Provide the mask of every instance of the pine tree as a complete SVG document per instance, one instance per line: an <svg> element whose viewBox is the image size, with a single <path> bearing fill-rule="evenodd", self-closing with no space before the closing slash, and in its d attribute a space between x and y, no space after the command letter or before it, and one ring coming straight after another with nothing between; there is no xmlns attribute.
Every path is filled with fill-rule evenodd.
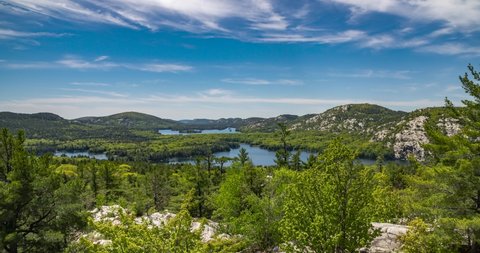
<svg viewBox="0 0 480 253"><path fill-rule="evenodd" d="M461 132L453 136L446 136L441 128L432 123L428 125L427 130L431 143L427 148L434 156L434 164L425 169L420 177L415 178L414 185L424 188L429 185L428 191L431 194L425 194L425 190L418 192L423 193L424 205L429 206L433 205L430 219L434 221L441 217L449 217L456 220L457 226L449 231L452 235L460 233L467 238L470 252L480 252L480 123L480 73L475 70L473 66L469 64L468 68L469 72L459 77L463 88L467 94L471 96L474 100L463 100L464 107L455 107L451 101L446 98L446 107L449 113L443 116L445 120L457 120L462 127Z"/></svg>

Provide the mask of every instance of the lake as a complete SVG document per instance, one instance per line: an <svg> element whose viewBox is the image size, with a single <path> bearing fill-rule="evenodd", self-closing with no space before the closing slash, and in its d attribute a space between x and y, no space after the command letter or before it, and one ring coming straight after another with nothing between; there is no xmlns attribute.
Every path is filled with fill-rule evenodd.
<svg viewBox="0 0 480 253"><path fill-rule="evenodd" d="M99 160L108 160L108 158L105 153L92 153L84 151L56 151L54 154L54 156L60 157L62 156L66 156L71 158L78 157L86 157L93 158Z"/></svg>
<svg viewBox="0 0 480 253"><path fill-rule="evenodd" d="M239 148L232 149L229 151L224 152L220 152L214 153L215 157L220 157L224 156L226 157L233 158L237 157L241 148L245 148L248 154L254 165L267 166L275 165L274 161L276 157L275 156L276 152L261 148L257 146L253 146L248 144L240 144ZM311 153L309 152L302 151L300 157L302 161L306 161Z"/></svg>
<svg viewBox="0 0 480 253"><path fill-rule="evenodd" d="M161 134L162 135L181 135L200 134L224 134L237 133L237 132L236 128L228 127L230 128L220 129L214 129L198 130L194 130L191 132L181 132L177 130L167 129L162 129L157 132Z"/></svg>
<svg viewBox="0 0 480 253"><path fill-rule="evenodd" d="M248 144L240 144L239 148L232 149L229 151L222 152L218 152L214 153L214 157L226 157L233 158L237 157L241 148L245 148L248 154L254 165L261 166L271 166L276 165L275 162L275 151L271 151L257 146L253 146ZM168 161L171 163L187 163L194 164L196 159L186 158L173 158ZM364 165L372 165L376 163L376 160L372 159L366 159L362 158L357 160ZM300 157L302 161L307 162L308 158L312 152L301 151ZM400 164L405 164L408 162L399 160L385 162L394 162ZM224 164L227 166L231 165L231 162ZM291 151L292 154L297 151ZM315 155L317 153L312 153Z"/></svg>
<svg viewBox="0 0 480 253"><path fill-rule="evenodd" d="M245 148L248 154L254 165L263 166L271 166L275 165L275 151L271 151L257 146L253 146L248 144L240 144L239 148L232 149L229 151L222 152L218 152L214 153L214 157L226 157L233 158L237 157L241 148ZM100 160L109 160L105 153L92 153L84 151L57 151L53 154L58 157L59 157L64 155L68 157L87 157L94 158ZM169 158L169 163L187 163L194 164L196 159L189 158L185 158L175 157L170 159ZM377 161L370 159L358 159L362 164L367 165L372 165ZM300 157L302 161L307 161L310 154L313 154L310 152L302 151ZM407 163L404 161L392 161L402 164ZM227 166L231 165L231 161L225 164ZM295 151L291 152L294 153Z"/></svg>

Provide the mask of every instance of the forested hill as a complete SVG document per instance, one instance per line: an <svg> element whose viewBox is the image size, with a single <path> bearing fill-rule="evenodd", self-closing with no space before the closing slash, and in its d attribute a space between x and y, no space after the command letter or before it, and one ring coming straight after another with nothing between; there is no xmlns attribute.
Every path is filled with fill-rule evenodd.
<svg viewBox="0 0 480 253"><path fill-rule="evenodd" d="M64 119L57 115L49 113L23 114L7 112L0 112L0 127L5 127L15 131L21 129L25 129L30 138L47 138L61 134L67 136L87 135L89 137L95 137L105 135L105 133L95 133L95 129L102 131L115 129L122 136L135 135L135 130L148 131L152 133L162 129L190 130L197 129L222 129L228 127L234 127L243 132L273 132L277 130L277 123L284 123L288 129L295 131L307 131L311 130L325 132L359 134L370 136L374 136L387 131L396 132L397 125L406 120L428 112L424 110L419 110L410 113L392 110L381 106L369 104L349 104L332 108L322 113L299 116L286 114L270 118L263 118L255 117L243 119L239 118L224 118L215 120L207 119L200 119L176 121L136 112L127 112L101 117L86 117L70 120Z"/></svg>
<svg viewBox="0 0 480 253"><path fill-rule="evenodd" d="M179 123L173 120L159 118L155 116L147 114L135 112L125 112L103 117L84 117L73 120L73 122L84 123L84 124L105 126L122 127L141 129L147 130L151 129L168 128L172 128L177 126Z"/></svg>
<svg viewBox="0 0 480 253"><path fill-rule="evenodd" d="M152 131L165 127L169 128L174 126L178 123L172 120L165 120L150 115L133 112L122 113L104 117L87 117L78 119L70 120L65 119L55 114L49 113L43 113L27 114L7 112L0 112L0 128L9 128L13 133L21 129L25 130L28 138L68 140L84 138L95 138L141 140L145 138L135 132L137 130L148 130Z"/></svg>
<svg viewBox="0 0 480 253"><path fill-rule="evenodd" d="M59 130L71 128L92 129L107 127L143 130L155 130L169 128L181 130L198 129L220 129L228 127L234 127L245 132L274 132L277 128L277 123L285 123L290 129L305 130L372 132L385 125L398 123L407 113L399 111L394 111L377 105L365 104L350 104L333 108L322 113L301 116L285 114L269 118L254 117L243 119L239 118L203 119L184 120L176 121L138 112L125 112L103 117L86 117L70 120L64 119L57 115L50 113L22 114L7 112L0 112L0 127L6 127L13 130L17 130L21 128L26 128L27 132L33 132L39 136L44 136L46 131Z"/></svg>

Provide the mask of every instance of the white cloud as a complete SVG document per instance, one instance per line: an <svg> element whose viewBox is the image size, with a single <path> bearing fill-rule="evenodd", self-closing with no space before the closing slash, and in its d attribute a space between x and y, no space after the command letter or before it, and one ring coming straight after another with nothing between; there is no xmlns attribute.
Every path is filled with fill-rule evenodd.
<svg viewBox="0 0 480 253"><path fill-rule="evenodd" d="M330 99L295 97L252 97L236 95L231 91L220 89L211 89L192 95L154 95L143 97L127 97L96 93L103 96L82 96L78 95L48 98L0 101L0 109L18 112L31 112L49 111L68 118L75 118L89 115L93 112L97 115L106 115L126 111L138 111L157 115L161 117L177 119L205 117L209 118L216 117L229 117L274 116L285 113L303 114L308 113L317 113L334 106L352 103L369 103L398 108L413 109L420 107L443 105L443 99L438 101L425 99L419 100L403 100L395 101L391 100L345 99Z"/></svg>
<svg viewBox="0 0 480 253"><path fill-rule="evenodd" d="M268 80L264 79L250 78L238 79L226 78L221 80L222 82L235 84L252 85L261 85L259 86L266 85L276 85L295 86L302 85L303 83L301 80L287 79Z"/></svg>
<svg viewBox="0 0 480 253"><path fill-rule="evenodd" d="M206 96L228 96L233 94L233 92L232 91L218 88L213 88L215 89L210 89L202 92L199 94Z"/></svg>
<svg viewBox="0 0 480 253"><path fill-rule="evenodd" d="M478 13L480 13L480 1L474 0L424 0L420 1L402 0L322 0L328 2L335 2L347 5L352 7L352 15L355 16L363 15L370 12L381 12L401 16L416 21L421 21L432 22L441 21L450 27L454 27L458 29L462 29L465 33L474 30L480 30L480 19L478 19Z"/></svg>
<svg viewBox="0 0 480 253"><path fill-rule="evenodd" d="M111 62L104 61L100 62L96 62L96 61L92 62L72 57L68 57L57 61L57 63L64 66L65 67L75 69L100 69L102 70L114 68L119 66L118 64Z"/></svg>
<svg viewBox="0 0 480 253"><path fill-rule="evenodd" d="M63 34L44 32L28 32L18 31L7 29L0 28L0 39L9 39L22 38L43 37L60 37L68 35L64 33L61 33Z"/></svg>
<svg viewBox="0 0 480 253"><path fill-rule="evenodd" d="M359 78L381 78L396 79L405 80L413 78L410 76L413 72L409 70L380 70L366 69L364 70L359 70L347 72L332 72L327 74L330 76L338 77Z"/></svg>
<svg viewBox="0 0 480 253"><path fill-rule="evenodd" d="M79 89L63 88L60 90L73 92L77 93L80 92L85 93L89 93L103 95L114 97L128 97L128 95L112 91L97 90L91 89Z"/></svg>
<svg viewBox="0 0 480 253"><path fill-rule="evenodd" d="M161 73L164 72L173 72L171 73L190 71L194 68L192 67L187 65L175 64L160 64L154 63L156 64L152 64L132 65L131 64L123 65L127 68L139 70L144 71Z"/></svg>
<svg viewBox="0 0 480 253"><path fill-rule="evenodd" d="M81 70L103 70L120 69L120 68L140 71L161 73L166 72L175 73L180 72L184 72L193 70L193 67L185 64L161 63L135 63L137 64L129 63L115 62L109 61L103 56L91 61L84 60L84 59L72 56L68 56L53 62L44 62L10 63L4 63L0 64L0 67L3 67L13 69L36 69L59 68L65 68ZM97 60L102 57L104 59Z"/></svg>
<svg viewBox="0 0 480 253"><path fill-rule="evenodd" d="M294 43L305 42L325 44L334 44L350 42L354 41L358 41L366 36L365 32L357 30L347 30L342 32L332 33L325 33L321 35L317 36L307 36L303 34L266 34L257 40L264 42L287 42Z"/></svg>
<svg viewBox="0 0 480 253"><path fill-rule="evenodd" d="M480 56L480 47L478 46L471 46L460 43L443 43L445 44L431 45L430 45L418 48L418 51L433 53L447 55L461 55Z"/></svg>
<svg viewBox="0 0 480 253"><path fill-rule="evenodd" d="M219 24L223 19L238 18L250 23L251 27L272 30L281 30L286 28L288 24L284 17L277 13L269 0L249 0L245 1L227 0L211 0L207 1L197 0L184 0L180 1L164 0L110 0L100 1L86 0L81 2L72 0L16 0L15 4L41 14L65 20L81 22L87 21L111 24L134 28L145 27L154 31L163 26L168 26L185 30L199 32L209 30L228 31Z"/></svg>
<svg viewBox="0 0 480 253"><path fill-rule="evenodd" d="M267 80L261 79L251 78L241 79L237 79L225 78L227 79L222 79L222 82L229 83L237 84L252 85L267 85L271 84L271 82Z"/></svg>
<svg viewBox="0 0 480 253"><path fill-rule="evenodd" d="M71 85L78 86L99 86L104 87L109 86L111 85L106 83L92 82L74 82L70 83Z"/></svg>
<svg viewBox="0 0 480 253"><path fill-rule="evenodd" d="M450 85L445 88L445 92L453 92L455 91L462 90L462 87L458 85Z"/></svg>
<svg viewBox="0 0 480 253"><path fill-rule="evenodd" d="M110 57L108 56L100 56L98 57L93 61L97 62L106 60Z"/></svg>

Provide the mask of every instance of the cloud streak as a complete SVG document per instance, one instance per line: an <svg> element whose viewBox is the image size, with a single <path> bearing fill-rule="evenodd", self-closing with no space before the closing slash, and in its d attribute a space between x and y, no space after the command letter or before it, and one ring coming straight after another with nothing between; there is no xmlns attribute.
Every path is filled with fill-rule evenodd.
<svg viewBox="0 0 480 253"><path fill-rule="evenodd" d="M297 86L302 85L303 85L303 81L299 80L289 79L284 79L270 80L253 78L235 79L230 78L226 78L221 80L222 82L227 83L235 84L250 85L256 86L271 85Z"/></svg>
<svg viewBox="0 0 480 253"><path fill-rule="evenodd" d="M12 39L25 38L46 37L61 37L69 35L65 33L60 33L40 32L31 32L17 31L9 29L0 28L0 39Z"/></svg>
<svg viewBox="0 0 480 253"><path fill-rule="evenodd" d="M480 2L475 0L444 0L440 1L436 0L408 1L410 0L338 0L322 0L326 2L333 2L343 4L351 7L352 16L360 16L375 12L386 13L403 17L413 21L434 22L443 22L449 27L460 29L464 32L480 29L480 20L477 18L480 11Z"/></svg>
<svg viewBox="0 0 480 253"><path fill-rule="evenodd" d="M91 61L76 57L69 56L53 62L28 62L24 63L0 62L0 67L12 69L46 69L63 68L81 70L101 70L105 71L115 69L125 69L148 72L163 73L170 73L187 72L194 69L192 66L183 64L150 62L146 63L128 63L108 61L106 56L100 56Z"/></svg>
<svg viewBox="0 0 480 253"><path fill-rule="evenodd" d="M392 101L388 100L384 101L379 100L347 99L328 99L293 97L278 97L274 98L262 97L253 97L237 96L229 91L218 89L211 89L192 96L178 95L153 95L145 97L130 97L126 98L126 95L88 90L74 89L64 89L70 91L75 91L107 95L107 97L93 96L69 96L50 98L41 98L21 100L13 100L0 102L0 106L5 109L17 111L21 108L31 107L41 111L44 108L53 108L56 106L80 106L105 105L114 106L118 105L130 107L137 105L141 105L152 108L156 106L170 106L183 105L183 106L195 104L234 105L238 106L252 104L259 105L264 104L275 105L308 106L333 106L354 103L369 103L387 106L411 108L413 106L421 107L432 106L438 106L443 104L442 100L437 101L428 99Z"/></svg>

